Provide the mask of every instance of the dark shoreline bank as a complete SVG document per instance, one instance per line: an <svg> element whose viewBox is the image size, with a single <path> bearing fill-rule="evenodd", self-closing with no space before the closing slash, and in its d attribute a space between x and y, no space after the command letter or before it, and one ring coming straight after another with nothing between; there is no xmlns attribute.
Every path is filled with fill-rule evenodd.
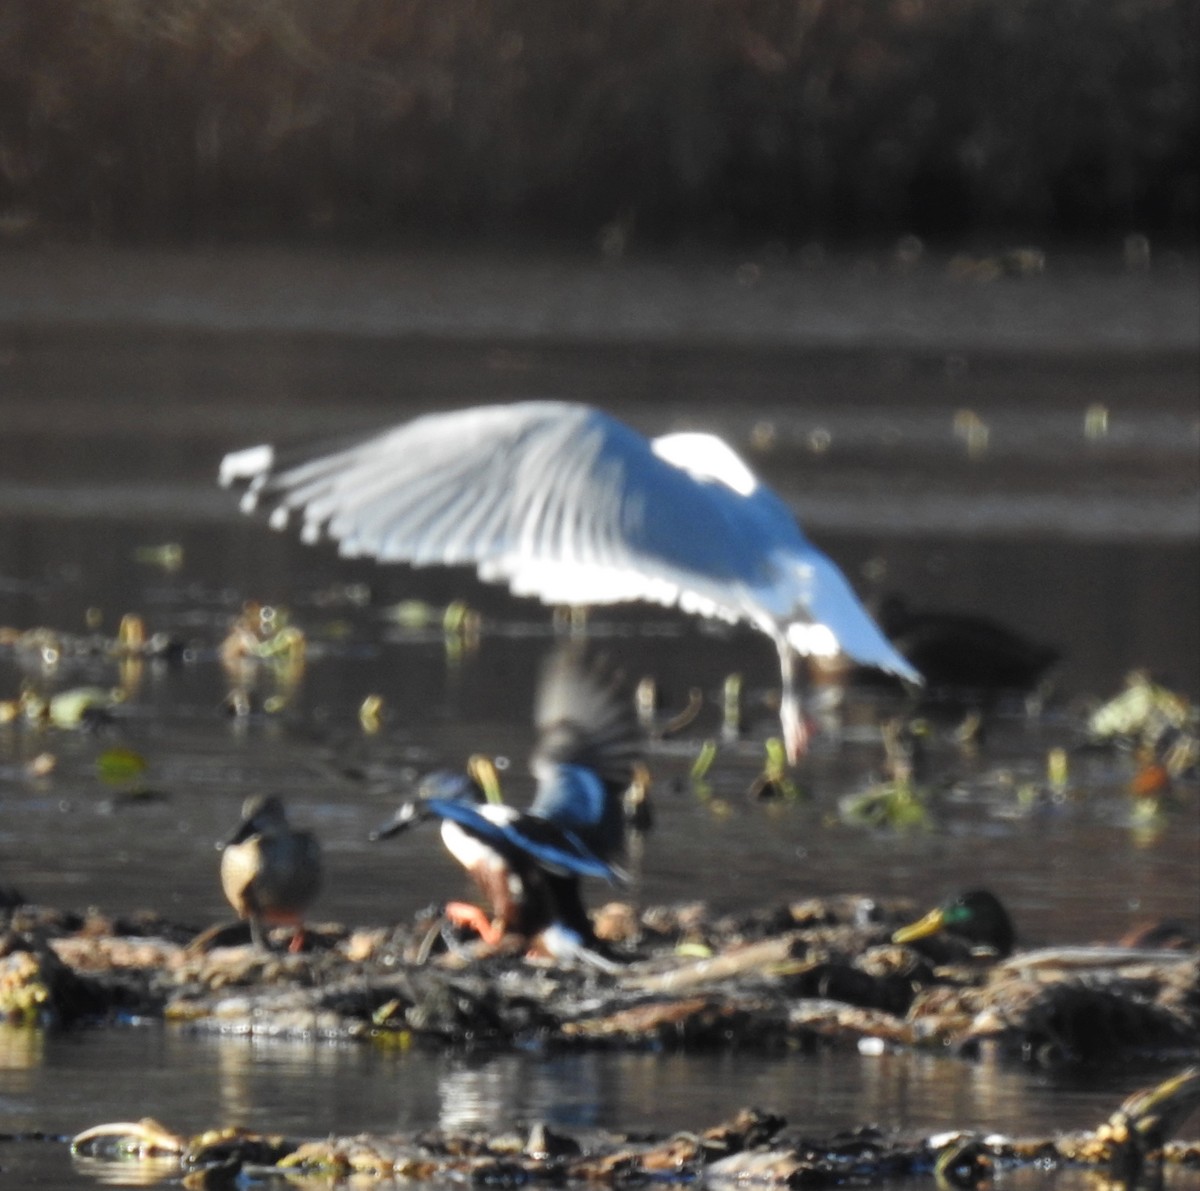
<svg viewBox="0 0 1200 1191"><path fill-rule="evenodd" d="M166 238L188 242L311 233L370 238L415 229L453 237L548 233L620 256L629 244L807 242L864 236L1092 238L1133 233L1193 241L1200 204L1197 42L1189 0L1099 0L1079 5L998 0L694 3L687 0L559 5L513 0L485 6L439 1L262 4L251 0L69 2L14 0L0 29L0 206L7 235L75 234L128 241Z"/></svg>

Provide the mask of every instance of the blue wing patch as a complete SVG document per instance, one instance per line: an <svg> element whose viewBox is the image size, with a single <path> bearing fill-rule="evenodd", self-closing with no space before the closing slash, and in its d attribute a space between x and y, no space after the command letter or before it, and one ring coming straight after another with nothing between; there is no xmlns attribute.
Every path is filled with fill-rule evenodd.
<svg viewBox="0 0 1200 1191"><path fill-rule="evenodd" d="M586 830L600 826L604 821L608 796L603 783L595 772L583 766L571 764L555 764L553 774L541 781L529 813L569 829Z"/></svg>
<svg viewBox="0 0 1200 1191"><path fill-rule="evenodd" d="M498 823L484 816L476 806L453 800L431 799L422 806L425 813L452 821L473 835L501 851L515 851L528 856L540 865L555 873L597 877L611 882L620 879L618 871L594 855L572 832L544 819L529 815L520 815L509 823Z"/></svg>

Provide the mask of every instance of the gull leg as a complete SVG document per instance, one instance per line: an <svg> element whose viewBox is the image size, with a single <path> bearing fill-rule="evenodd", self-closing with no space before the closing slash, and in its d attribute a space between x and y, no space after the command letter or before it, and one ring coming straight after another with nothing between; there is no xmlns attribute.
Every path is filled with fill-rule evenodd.
<svg viewBox="0 0 1200 1191"><path fill-rule="evenodd" d="M810 739L809 728L802 709L799 691L797 690L795 670L797 657L785 637L779 636L776 640L780 660L782 684L780 714L786 753L789 764L797 764L807 752Z"/></svg>

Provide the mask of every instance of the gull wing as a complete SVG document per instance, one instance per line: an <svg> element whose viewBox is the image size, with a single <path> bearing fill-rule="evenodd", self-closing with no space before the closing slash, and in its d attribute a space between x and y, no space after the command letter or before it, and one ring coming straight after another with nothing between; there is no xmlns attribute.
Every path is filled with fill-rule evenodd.
<svg viewBox="0 0 1200 1191"><path fill-rule="evenodd" d="M653 442L597 409L571 403L544 401L482 407L423 416L354 446L293 466L278 466L271 448L257 447L233 453L222 464L223 482L248 481L242 508L270 505L272 524L280 528L297 513L306 541L329 535L346 555L417 565L475 565L482 580L506 583L514 593L556 603L591 605L636 600L679 606L688 613L748 622L808 653L828 645L828 635L811 639L790 629L820 618L836 636L849 621L852 653L862 635L857 617L867 618L844 580L824 601L819 589L833 565L808 543L785 504L758 482L728 446L709 435L670 435ZM886 668L912 672L894 653ZM875 643L865 661L882 665ZM842 615L848 598L857 615Z"/></svg>
<svg viewBox="0 0 1200 1191"><path fill-rule="evenodd" d="M704 483L656 454L645 437L595 409L570 403L529 402L424 416L360 444L293 466L277 470L271 450L256 447L229 455L221 467L225 481L249 480L243 509L266 503L278 528L299 514L304 538L333 537L344 554L422 565L475 564L484 580L505 582L515 591L554 603L602 603L643 599L733 619L751 618L757 600L752 592L772 579L769 557L723 494L745 500L717 483Z"/></svg>
<svg viewBox="0 0 1200 1191"><path fill-rule="evenodd" d="M788 624L786 632L789 641L799 654L830 656L840 651L861 665L874 666L920 686L923 681L921 675L894 647L863 606L836 564L816 548L810 547L805 560L798 564L799 574L796 585L807 615Z"/></svg>

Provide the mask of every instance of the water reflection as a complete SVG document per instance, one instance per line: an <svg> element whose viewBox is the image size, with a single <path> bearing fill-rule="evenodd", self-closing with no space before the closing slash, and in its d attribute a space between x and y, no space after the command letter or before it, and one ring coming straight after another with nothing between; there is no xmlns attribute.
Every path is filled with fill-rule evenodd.
<svg viewBox="0 0 1200 1191"><path fill-rule="evenodd" d="M1129 1067L1052 1075L1014 1066L905 1053L864 1056L844 1051L691 1055L656 1053L506 1054L446 1055L418 1049L386 1054L368 1046L197 1035L181 1028L154 1026L65 1034L1 1027L0 1101L11 1129L44 1129L69 1135L105 1121L153 1116L184 1135L230 1124L306 1137L446 1129L501 1131L539 1121L585 1133L591 1130L672 1132L702 1128L726 1119L742 1106L757 1105L783 1114L794 1131L817 1138L870 1122L914 1136L962 1126L1028 1137L1096 1126L1128 1093L1161 1077L1161 1070ZM68 1158L62 1147L5 1151L8 1171L59 1169L51 1186L87 1186L88 1180L147 1186L167 1180L173 1170L92 1163L77 1164L78 1184L60 1176ZM1022 1185L1045 1187L1044 1176Z"/></svg>
<svg viewBox="0 0 1200 1191"><path fill-rule="evenodd" d="M14 1073L26 1071L36 1067L42 1062L44 1054L44 1031L32 1027L0 1022L0 1070L5 1071L5 1086L18 1093L21 1088L21 1083L13 1078Z"/></svg>
<svg viewBox="0 0 1200 1191"><path fill-rule="evenodd" d="M144 1157L135 1162L109 1160L72 1155L70 1161L75 1172L89 1185L97 1183L103 1186L126 1187L148 1187L169 1185L178 1182L179 1164L175 1158L165 1157Z"/></svg>
<svg viewBox="0 0 1200 1191"><path fill-rule="evenodd" d="M664 1133L713 1125L743 1106L758 1105L782 1113L796 1129L820 1135L873 1122L886 1129L917 1134L958 1127L1030 1136L1053 1131L1096 1127L1127 1093L1162 1076L1154 1066L1055 1074L985 1060L970 1064L946 1057L902 1052L869 1057L835 1050L773 1054L724 1052L704 1055L645 1052L522 1053L445 1055L419 1049L385 1055L367 1047L179 1035L167 1038L165 1051L174 1070L190 1073L164 1097L167 1119L205 1125L236 1124L305 1134L417 1131L435 1123L445 1130L497 1132L539 1121L577 1131L641 1128ZM114 1077L120 1103L122 1077Z"/></svg>
<svg viewBox="0 0 1200 1191"><path fill-rule="evenodd" d="M305 1120L318 1122L327 1096L324 1090L336 1082L341 1058L339 1048L317 1040L251 1040L222 1040L213 1045L218 1096L218 1119L223 1123L238 1123L254 1120L273 1120L281 1111L293 1118L300 1107L296 1102L302 1097L308 1102L303 1105ZM197 1042L173 1037L170 1058L181 1071L190 1069L195 1056ZM303 1072L302 1088L290 1086L299 1072Z"/></svg>

